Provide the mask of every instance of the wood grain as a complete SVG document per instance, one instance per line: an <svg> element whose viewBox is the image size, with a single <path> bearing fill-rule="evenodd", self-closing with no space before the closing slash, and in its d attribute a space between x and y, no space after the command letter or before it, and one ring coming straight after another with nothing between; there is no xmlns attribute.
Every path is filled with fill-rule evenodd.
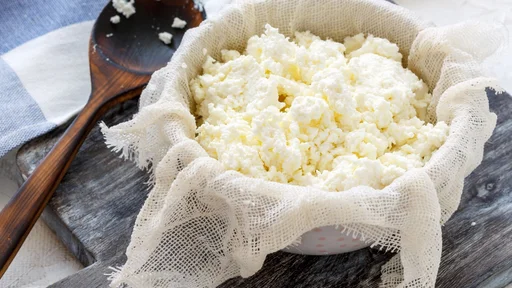
<svg viewBox="0 0 512 288"><path fill-rule="evenodd" d="M3 275L54 192L89 132L101 116L110 108L117 103L121 102L139 95L142 90L142 86L149 80L149 75L136 75L122 71L98 57L91 56L91 75L93 79L93 91L88 103L71 124L46 157L10 200L0 213L0 276ZM111 79L115 86L107 85ZM105 75L112 74L112 78L105 77Z"/></svg>
<svg viewBox="0 0 512 288"><path fill-rule="evenodd" d="M151 23L158 25L162 22L171 26L170 15L175 15L188 21L188 27L195 27L202 21L204 14L195 9L193 1L180 0L178 1L143 1L137 4L138 14L118 25L111 25L110 17L115 14L114 8L109 3L99 16L94 26L89 44L89 59L92 91L89 101L50 151L0 213L0 277L3 275L58 186L86 137L101 116L116 104L123 102L140 94L144 85L148 82L152 73L167 64L175 50L159 42L152 27ZM181 39L176 37L173 45L178 46ZM113 30L117 30L115 37L109 37ZM185 29L173 34L183 34Z"/></svg>
<svg viewBox="0 0 512 288"><path fill-rule="evenodd" d="M137 169L133 163L116 158L104 145L102 136L96 126L87 139L49 204L49 212L42 215L63 241L88 268L53 285L52 287L108 287L108 282L104 273L108 273L108 266L122 265L125 261L124 252L127 247L135 218L147 195L147 187L142 183L148 178L145 173ZM509 115L512 110L512 99L509 94L495 95L489 90L491 108L498 116L498 125L490 141L486 144L483 163L466 179L460 208L443 228L443 256L436 287L449 288L501 288L512 282L512 147L509 143L512 138L512 120ZM303 256L280 252L269 255L262 270L249 279L235 278L227 281L220 287L349 287L377 287L380 275L380 268L392 255L368 248L350 253L331 256ZM18 163L24 175L28 175L57 136L57 131L40 140L26 145L19 152ZM109 112L104 119L110 125L130 119L136 110L136 102L132 100Z"/></svg>
<svg viewBox="0 0 512 288"><path fill-rule="evenodd" d="M68 173L55 193L42 217L51 229L55 231L72 253L86 266L108 259L117 254L127 246L133 223L138 212L142 206L148 191L144 184L149 178L147 174L137 168L132 162L123 160L117 157L105 157L112 153L106 148L102 134L97 126L92 131L82 146L75 160L71 165ZM51 148L52 144L62 131L56 130L21 148L18 155L18 164L21 171L29 173L46 152ZM109 126L126 121L137 109L137 100L130 100L125 103L118 105L108 112L103 120ZM81 171L79 176L71 171ZM25 161L37 161L34 163Z"/></svg>

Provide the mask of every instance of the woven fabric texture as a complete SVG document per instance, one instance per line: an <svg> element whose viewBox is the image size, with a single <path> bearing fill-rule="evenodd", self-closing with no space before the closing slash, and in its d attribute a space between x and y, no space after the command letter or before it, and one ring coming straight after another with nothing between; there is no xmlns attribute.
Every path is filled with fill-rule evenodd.
<svg viewBox="0 0 512 288"><path fill-rule="evenodd" d="M214 287L234 276L250 277L261 268L266 256L293 243L304 233L320 226L342 225L352 232L374 242L373 246L400 252L383 267L381 287L434 287L441 256L441 226L456 210L460 200L464 178L482 161L483 147L496 125L496 115L490 112L485 87L500 89L494 79L483 77L478 63L500 46L501 34L482 24L467 24L438 28L420 22L406 9L378 0L342 0L317 2L313 0L272 0L268 1L244 1L225 10L218 16L187 32L180 47L169 64L155 73L141 97L139 113L130 121L103 130L108 144L125 157L133 159L142 168L150 168L154 184L150 194L138 216L127 252L128 260L123 267L116 268L111 277L113 287ZM383 190L377 190L362 186L338 193L253 179L232 171L227 171L194 140L196 127L189 81L199 74L205 58L203 48L215 58L219 58L221 49L243 50L250 36L262 33L266 22L277 28L285 35L292 36L295 31L309 30L316 35L337 41L362 32L385 38L397 44L404 57L404 64L427 83L434 96L427 115L430 121L444 121L450 124L450 133L446 142L423 168L409 171Z"/></svg>

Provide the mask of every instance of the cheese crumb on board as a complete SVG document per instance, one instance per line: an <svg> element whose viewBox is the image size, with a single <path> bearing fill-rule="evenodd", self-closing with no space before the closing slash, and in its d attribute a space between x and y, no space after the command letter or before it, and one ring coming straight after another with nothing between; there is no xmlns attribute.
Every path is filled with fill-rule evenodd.
<svg viewBox="0 0 512 288"><path fill-rule="evenodd" d="M182 29L186 26L187 22L177 17L175 17L172 24L172 28L177 28Z"/></svg>
<svg viewBox="0 0 512 288"><path fill-rule="evenodd" d="M173 35L167 32L162 32L158 34L159 38L162 42L166 44L170 44L172 40Z"/></svg>
<svg viewBox="0 0 512 288"><path fill-rule="evenodd" d="M113 6L116 10L127 18L136 13L136 11L134 5L135 0L112 0L112 2Z"/></svg>
<svg viewBox="0 0 512 288"><path fill-rule="evenodd" d="M345 38L343 43L323 39L308 32L296 32L294 40L290 40L270 25L266 25L265 34L249 38L245 53L232 50L222 50L219 62L209 56L203 66L203 74L192 80L190 86L196 105L196 113L198 117L197 140L211 157L218 159L226 169L235 170L249 176L284 183L316 187L329 191L343 191L362 184L380 190L411 169L423 166L446 140L450 128L444 121L433 124L422 121L431 100L426 84L409 70L402 67L398 46L385 39L361 34Z"/></svg>
<svg viewBox="0 0 512 288"><path fill-rule="evenodd" d="M120 16L118 15L114 15L116 16L112 16L110 19L110 22L114 24L118 24L120 21Z"/></svg>

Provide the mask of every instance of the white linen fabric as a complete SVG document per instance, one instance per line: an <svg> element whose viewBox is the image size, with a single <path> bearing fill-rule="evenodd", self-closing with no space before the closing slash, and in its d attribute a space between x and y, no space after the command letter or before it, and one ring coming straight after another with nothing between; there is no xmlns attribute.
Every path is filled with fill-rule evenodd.
<svg viewBox="0 0 512 288"><path fill-rule="evenodd" d="M103 0L80 1L54 0L43 5L32 4L25 1L3 1L0 13L0 36L2 40L0 46L0 158L22 144L63 124L77 113L87 101L90 91L90 82L88 62L88 42L93 21L107 2Z"/></svg>

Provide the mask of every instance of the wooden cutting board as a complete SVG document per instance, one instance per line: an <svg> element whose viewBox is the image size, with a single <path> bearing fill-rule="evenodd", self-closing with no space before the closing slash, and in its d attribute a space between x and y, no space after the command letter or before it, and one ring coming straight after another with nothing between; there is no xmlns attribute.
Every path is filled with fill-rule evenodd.
<svg viewBox="0 0 512 288"><path fill-rule="evenodd" d="M149 177L142 171L138 170L132 162L123 161L106 148L101 134L96 126L85 142L42 217L74 255L87 267L81 271L51 286L64 288L73 287L82 288L107 287L108 266L121 266L126 259L124 253L129 241L136 215L143 204L148 192L144 183ZM512 282L512 116L512 99L509 94L496 95L489 90L490 107L498 116L498 123L493 135L486 145L483 163L466 179L460 208L443 228L443 255L436 287L457 288L501 288ZM380 275L380 268L392 255L368 248L350 253L331 256L303 256L280 252L269 255L263 269L249 279L236 278L228 281L221 287L377 287ZM17 156L18 166L25 177L31 173L38 163L51 147L64 128L60 128L23 146ZM110 126L130 119L137 109L136 100L120 105L108 113L103 120Z"/></svg>

